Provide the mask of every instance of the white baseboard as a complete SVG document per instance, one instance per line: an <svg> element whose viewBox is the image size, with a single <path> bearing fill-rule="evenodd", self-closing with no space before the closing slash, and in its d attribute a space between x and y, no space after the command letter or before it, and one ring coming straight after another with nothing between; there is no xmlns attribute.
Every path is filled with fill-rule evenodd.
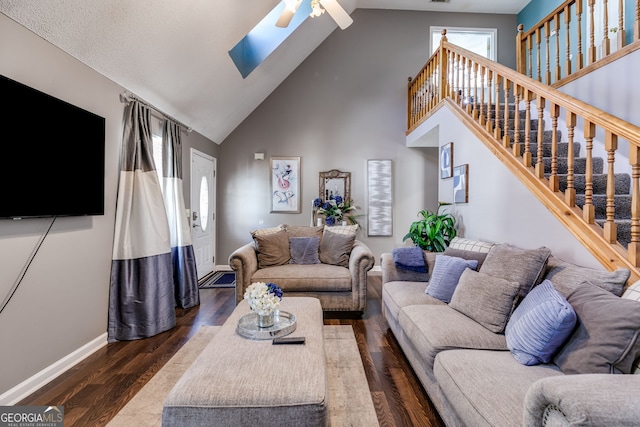
<svg viewBox="0 0 640 427"><path fill-rule="evenodd" d="M21 383L11 389L0 395L0 405L7 406L11 406L33 393L101 348L107 344L107 333L104 333L51 365L47 367Z"/></svg>
<svg viewBox="0 0 640 427"><path fill-rule="evenodd" d="M229 272L233 271L229 265L215 265L215 272L224 271L229 271Z"/></svg>

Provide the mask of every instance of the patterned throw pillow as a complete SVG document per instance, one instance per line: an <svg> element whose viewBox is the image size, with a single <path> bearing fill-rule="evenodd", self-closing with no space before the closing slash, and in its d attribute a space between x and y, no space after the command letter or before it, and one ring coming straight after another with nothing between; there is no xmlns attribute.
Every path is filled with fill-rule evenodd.
<svg viewBox="0 0 640 427"><path fill-rule="evenodd" d="M337 226L339 225L333 226L326 226L324 227L324 231L329 231L335 234L348 235L353 235L357 234L358 224L353 224L355 225Z"/></svg>
<svg viewBox="0 0 640 427"><path fill-rule="evenodd" d="M505 331L507 346L517 361L524 365L530 366L550 362L557 351L561 347L571 334L576 323L576 313L568 302L555 288L552 282L545 279L541 284L535 287L524 299L513 313L507 324Z"/></svg>
<svg viewBox="0 0 640 427"><path fill-rule="evenodd" d="M476 269L478 262L475 260L466 260L462 258L454 257L446 255L437 255L435 265L431 274L429 282L425 290L425 293L446 303L450 302L460 278L463 273L467 268Z"/></svg>
<svg viewBox="0 0 640 427"><path fill-rule="evenodd" d="M319 253L319 245L320 239L317 237L289 237L289 244L291 257L290 264L297 264L305 265L309 264L319 264L320 262L318 257Z"/></svg>

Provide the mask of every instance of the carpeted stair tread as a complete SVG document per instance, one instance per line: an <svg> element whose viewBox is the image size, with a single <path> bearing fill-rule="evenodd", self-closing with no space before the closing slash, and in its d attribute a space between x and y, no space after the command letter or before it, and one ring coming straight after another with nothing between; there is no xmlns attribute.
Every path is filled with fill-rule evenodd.
<svg viewBox="0 0 640 427"><path fill-rule="evenodd" d="M631 211L631 195L615 195L614 198L615 212L614 219L629 219ZM592 202L595 208L595 215L596 219L606 219L606 201L607 197L606 194L594 194L592 197ZM585 194L576 194L576 205L582 208L585 203Z"/></svg>
<svg viewBox="0 0 640 427"><path fill-rule="evenodd" d="M585 174L586 170L586 158L576 158L574 161L574 174ZM601 158L597 157L593 159L593 174L603 174L604 160ZM568 172L567 158L557 158L557 174L567 174ZM551 173L551 158L543 157L543 162L545 173ZM532 164L535 165L537 161L533 160Z"/></svg>
<svg viewBox="0 0 640 427"><path fill-rule="evenodd" d="M567 157L568 151L568 143L564 142L557 143L557 153L558 157ZM543 157L551 157L552 147L553 144L549 142L545 142L543 145ZM530 143L529 145L533 158L537 157L538 143ZM580 143L574 143L574 158L578 158L580 155L580 151L581 147ZM521 156L525 151L525 145L523 140L519 140L520 146ZM512 143L516 141L511 140Z"/></svg>
<svg viewBox="0 0 640 427"><path fill-rule="evenodd" d="M615 174L615 194L620 194L627 195L630 193L631 179L628 174ZM593 194L606 194L607 180L607 174L593 174L592 187ZM583 174L576 174L574 177L574 188L577 193L584 193L586 189L586 176ZM567 174L558 174L560 191L565 192L567 185ZM549 174L545 175L548 179Z"/></svg>
<svg viewBox="0 0 640 427"><path fill-rule="evenodd" d="M631 232L631 219L617 219L613 221L615 222L617 229L617 240L622 246L627 247L630 242L631 238L630 236ZM596 223L602 227L606 221L605 219L596 219Z"/></svg>
<svg viewBox="0 0 640 427"><path fill-rule="evenodd" d="M553 141L552 138L553 132L550 130L545 130L543 133L543 143L550 143ZM530 143L538 143L538 132L533 132L533 130L530 134ZM519 134L519 142L524 143L526 139L525 131L520 129ZM515 131L511 128L507 133L512 141L514 140ZM561 140L562 135L558 131L558 139Z"/></svg>

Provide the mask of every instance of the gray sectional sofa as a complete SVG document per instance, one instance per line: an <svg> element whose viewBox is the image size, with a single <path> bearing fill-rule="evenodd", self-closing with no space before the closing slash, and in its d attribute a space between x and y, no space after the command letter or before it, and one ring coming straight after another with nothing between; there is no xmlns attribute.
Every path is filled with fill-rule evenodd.
<svg viewBox="0 0 640 427"><path fill-rule="evenodd" d="M553 256L547 248L525 250L511 246L455 238L444 253L425 253L426 273L398 268L392 253L381 254L383 282L382 299L383 314L416 374L447 426L557 426L561 425L640 426L640 375L625 375L638 372L640 321L640 285L635 285L622 296L630 272L624 268L610 272L581 267L563 261ZM466 260L477 268L462 268L462 274L451 280L441 267L454 258ZM554 331L539 340L547 354L539 348L531 348L528 340L541 326Z"/></svg>

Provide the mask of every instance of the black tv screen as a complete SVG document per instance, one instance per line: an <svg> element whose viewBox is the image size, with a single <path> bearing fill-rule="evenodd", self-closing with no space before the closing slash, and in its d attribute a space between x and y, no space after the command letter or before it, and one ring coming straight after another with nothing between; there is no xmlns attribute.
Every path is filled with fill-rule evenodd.
<svg viewBox="0 0 640 427"><path fill-rule="evenodd" d="M105 119L95 114L0 75L0 98L4 107L0 119L0 218L15 218L67 216L104 215Z"/></svg>

